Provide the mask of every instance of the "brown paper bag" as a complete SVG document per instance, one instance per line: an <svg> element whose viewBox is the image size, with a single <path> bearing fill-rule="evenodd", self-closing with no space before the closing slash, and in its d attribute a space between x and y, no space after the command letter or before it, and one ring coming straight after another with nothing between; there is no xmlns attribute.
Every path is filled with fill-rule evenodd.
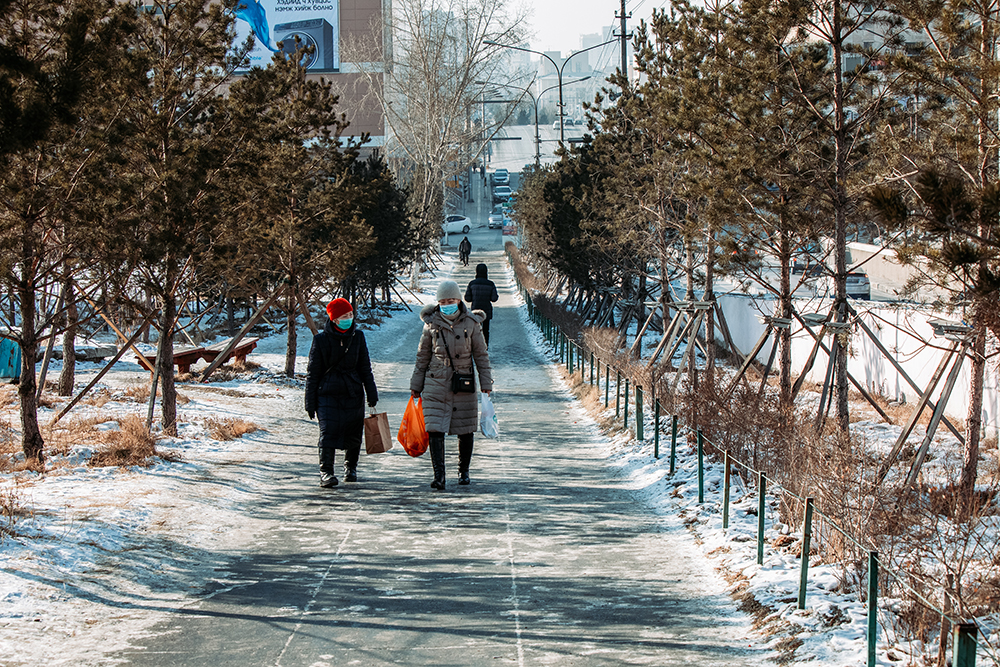
<svg viewBox="0 0 1000 667"><path fill-rule="evenodd" d="M364 419L364 432L365 438L366 454L382 453L389 451L392 447L392 442L387 413L372 414Z"/></svg>

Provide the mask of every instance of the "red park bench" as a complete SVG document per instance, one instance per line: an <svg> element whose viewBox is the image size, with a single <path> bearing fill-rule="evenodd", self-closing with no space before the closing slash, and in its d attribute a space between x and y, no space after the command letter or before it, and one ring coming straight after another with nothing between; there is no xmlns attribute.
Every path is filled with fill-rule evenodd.
<svg viewBox="0 0 1000 667"><path fill-rule="evenodd" d="M174 349L174 364L177 368L179 373L189 373L192 365L202 359L210 363L214 361L224 350L228 346L232 339L228 339L207 347L179 348ZM247 338L242 340L222 362L226 363L234 358L237 364L244 364L247 356L257 347L258 338ZM149 368L155 364L156 354L142 355L149 363ZM141 359L136 355L137 361L142 364Z"/></svg>
<svg viewBox="0 0 1000 667"><path fill-rule="evenodd" d="M174 364L177 368L179 373L189 373L191 366L202 358L205 348L201 347L193 348L178 348L174 350ZM156 359L156 354L147 355L143 355L151 369L155 363ZM142 366L142 361L138 354L136 358Z"/></svg>
<svg viewBox="0 0 1000 667"><path fill-rule="evenodd" d="M240 341L239 343L222 362L222 364L234 359L236 364L240 365L244 364L248 355L256 348L257 344L258 338L247 338ZM201 357L210 363L214 361L219 354L229 345L232 339L228 339L204 348Z"/></svg>

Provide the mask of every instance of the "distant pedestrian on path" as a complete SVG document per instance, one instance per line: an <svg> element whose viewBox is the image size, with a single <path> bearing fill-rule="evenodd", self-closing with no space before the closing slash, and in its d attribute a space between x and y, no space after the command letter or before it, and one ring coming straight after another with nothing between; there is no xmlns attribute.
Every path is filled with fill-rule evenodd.
<svg viewBox="0 0 1000 667"><path fill-rule="evenodd" d="M472 246L467 236L459 243L459 258L464 266L468 266L470 256L472 248Z"/></svg>
<svg viewBox="0 0 1000 667"><path fill-rule="evenodd" d="M434 476L431 487L437 490L445 489L445 434L459 435L459 485L470 485L469 468L473 451L474 434L479 426L477 393L474 376L478 373L478 390L489 395L493 391L490 361L481 325L486 316L482 311L470 311L462 301L459 286L453 281L443 281L438 288L436 296L437 303L425 305L420 314L424 325L418 348L415 367L410 383L413 398L421 398ZM462 377L473 384L463 386Z"/></svg>
<svg viewBox="0 0 1000 667"><path fill-rule="evenodd" d="M378 397L365 336L357 327L351 303L340 297L327 305L328 317L324 329L314 337L308 359L305 393L305 409L310 419L318 417L320 432L319 447L320 485L326 488L336 486L338 481L334 473L335 450L344 450L344 482L357 482L357 470L364 425L364 401L366 394L369 407L377 405Z"/></svg>
<svg viewBox="0 0 1000 667"><path fill-rule="evenodd" d="M490 324L493 314L493 304L499 298L495 283L488 279L488 268L486 264L481 263L476 266L476 278L468 284L464 300L470 303L473 311L480 310L484 312L486 319L481 323L485 342L489 346L490 330Z"/></svg>

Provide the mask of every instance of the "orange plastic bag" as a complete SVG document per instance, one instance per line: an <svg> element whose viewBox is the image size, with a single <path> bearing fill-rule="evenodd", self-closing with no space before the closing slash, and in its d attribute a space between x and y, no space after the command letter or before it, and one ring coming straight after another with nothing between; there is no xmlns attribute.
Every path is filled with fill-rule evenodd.
<svg viewBox="0 0 1000 667"><path fill-rule="evenodd" d="M426 431L422 408L422 399L415 400L411 397L402 418L401 424L397 436L397 440L407 453L413 457L419 457L428 449L429 437Z"/></svg>

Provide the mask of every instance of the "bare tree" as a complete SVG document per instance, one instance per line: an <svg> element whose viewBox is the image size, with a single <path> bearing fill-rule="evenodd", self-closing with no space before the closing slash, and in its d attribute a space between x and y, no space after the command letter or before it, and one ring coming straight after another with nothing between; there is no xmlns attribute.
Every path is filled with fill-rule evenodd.
<svg viewBox="0 0 1000 667"><path fill-rule="evenodd" d="M503 73L503 46L518 46L524 35L524 13L509 10L510 5L500 0L400 0L367 37L344 44L345 59L356 63L372 95L376 97L387 122L387 155L394 164L403 163L400 175L411 184L414 210L420 231L428 241L439 237L445 178L471 166L499 129L504 118L490 126L477 127L472 121L473 107L492 91L491 81L509 82L509 76ZM508 116L517 106L508 106Z"/></svg>

